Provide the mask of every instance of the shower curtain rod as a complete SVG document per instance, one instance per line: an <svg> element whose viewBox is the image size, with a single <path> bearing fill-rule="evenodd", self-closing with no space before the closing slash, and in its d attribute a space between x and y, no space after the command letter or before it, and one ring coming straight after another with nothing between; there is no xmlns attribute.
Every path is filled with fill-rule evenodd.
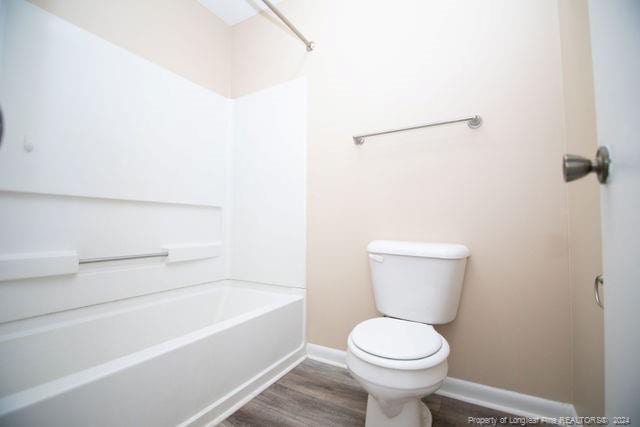
<svg viewBox="0 0 640 427"><path fill-rule="evenodd" d="M261 0L280 20L282 20L285 25L291 29L295 34L306 46L307 51L311 52L314 48L314 42L308 40L279 10L272 4L270 0Z"/></svg>

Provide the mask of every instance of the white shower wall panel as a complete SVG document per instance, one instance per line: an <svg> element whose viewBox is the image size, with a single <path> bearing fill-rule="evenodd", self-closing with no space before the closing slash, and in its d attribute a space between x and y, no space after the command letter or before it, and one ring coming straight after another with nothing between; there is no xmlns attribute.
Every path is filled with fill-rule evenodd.
<svg viewBox="0 0 640 427"><path fill-rule="evenodd" d="M235 110L235 135L233 149L233 183L231 272L234 279L253 281L297 287L305 287L306 263L306 157L307 83L305 77L236 99Z"/></svg>
<svg viewBox="0 0 640 427"><path fill-rule="evenodd" d="M219 206L225 201L227 146L232 137L233 101L195 84L69 23L25 1L13 0L1 3L4 19L0 87L0 97L7 125L0 161L0 189L31 192L167 202L178 202ZM33 146L32 152L27 151L24 146Z"/></svg>
<svg viewBox="0 0 640 427"><path fill-rule="evenodd" d="M98 37L23 0L0 0L0 99L6 123L5 136L0 151L0 259L32 259L51 252L67 251L83 258L119 256L161 252L163 247L209 245L225 241L224 212L228 205L230 151L233 135L233 101L195 84ZM37 278L31 277L0 281L0 322L9 321L225 279L226 254L220 256L184 262L166 263L161 258L80 266L78 273Z"/></svg>
<svg viewBox="0 0 640 427"><path fill-rule="evenodd" d="M0 221L2 228L0 242L0 254L35 254L59 251L76 251L80 258L94 258L121 255L159 252L163 246L173 244L205 244L220 240L223 232L220 208L214 207L76 197L0 192ZM78 274L0 281L0 322L28 317L217 280L224 279L224 255L214 258L166 264L163 259L152 259L81 265Z"/></svg>
<svg viewBox="0 0 640 427"><path fill-rule="evenodd" d="M186 262L166 263L159 258L80 266L77 273L44 277L26 277L0 281L0 323L230 278L295 287L305 287L306 80L300 79L235 100L218 95L106 41L23 0L0 0L0 99L5 117L6 131L0 150L0 257L32 259L46 253L75 252L79 258L96 258L161 252L162 247L221 244L225 249L220 256Z"/></svg>

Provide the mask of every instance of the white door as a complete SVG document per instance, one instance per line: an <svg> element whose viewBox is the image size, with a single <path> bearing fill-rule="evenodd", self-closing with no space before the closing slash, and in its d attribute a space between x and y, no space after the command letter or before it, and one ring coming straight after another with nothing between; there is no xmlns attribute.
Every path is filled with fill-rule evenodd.
<svg viewBox="0 0 640 427"><path fill-rule="evenodd" d="M598 136L598 144L609 148L611 159L610 175L606 184L601 186L604 279L605 365L605 409L607 417L630 417L632 425L640 425L640 0L590 0L589 4Z"/></svg>

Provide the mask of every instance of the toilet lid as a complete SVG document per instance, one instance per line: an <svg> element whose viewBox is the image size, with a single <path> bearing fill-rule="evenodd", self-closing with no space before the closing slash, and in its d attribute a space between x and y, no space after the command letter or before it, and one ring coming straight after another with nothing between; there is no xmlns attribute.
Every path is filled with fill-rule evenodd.
<svg viewBox="0 0 640 427"><path fill-rule="evenodd" d="M365 321L356 326L352 332L351 337L355 346L368 353L380 357L397 360L412 360L426 358L436 353L442 346L442 338L431 325L390 318L373 318Z"/></svg>

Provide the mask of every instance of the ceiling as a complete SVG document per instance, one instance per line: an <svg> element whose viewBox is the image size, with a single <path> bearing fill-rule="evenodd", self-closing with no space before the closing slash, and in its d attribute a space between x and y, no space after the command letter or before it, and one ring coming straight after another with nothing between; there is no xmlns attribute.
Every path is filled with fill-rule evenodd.
<svg viewBox="0 0 640 427"><path fill-rule="evenodd" d="M229 25L234 25L257 14L262 10L267 9L267 8L261 0L197 0L203 5ZM271 0L273 4L278 3L283 0Z"/></svg>

